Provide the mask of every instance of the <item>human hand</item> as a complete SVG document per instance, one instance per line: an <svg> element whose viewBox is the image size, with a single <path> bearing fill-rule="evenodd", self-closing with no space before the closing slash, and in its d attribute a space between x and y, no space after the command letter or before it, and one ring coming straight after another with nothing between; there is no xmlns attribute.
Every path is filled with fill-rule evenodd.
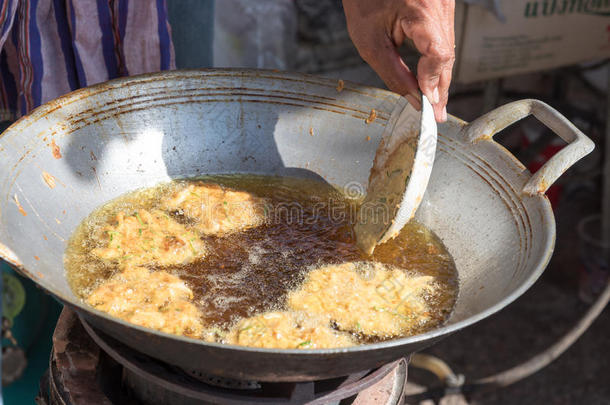
<svg viewBox="0 0 610 405"><path fill-rule="evenodd" d="M415 108L420 109L419 88L423 92L433 105L435 116L438 122L446 121L447 117L446 107L453 66L455 58L454 45L454 16L455 0L343 0L349 34L361 56L377 73L385 83L389 89L405 96ZM417 68L417 78L409 69L400 56L397 49L407 38L411 39L421 55Z"/></svg>

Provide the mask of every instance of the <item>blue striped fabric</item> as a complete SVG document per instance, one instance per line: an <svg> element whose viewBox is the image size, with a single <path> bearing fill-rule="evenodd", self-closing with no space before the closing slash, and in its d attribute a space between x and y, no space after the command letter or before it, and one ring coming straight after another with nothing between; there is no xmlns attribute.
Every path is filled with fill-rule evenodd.
<svg viewBox="0 0 610 405"><path fill-rule="evenodd" d="M116 0L115 3L115 14L118 15L118 34L117 39L125 38L125 34L127 19L127 10L128 0ZM120 47L119 50L120 65L122 69L121 74L126 76L130 74L129 73L125 65L125 57L124 52L122 47Z"/></svg>
<svg viewBox="0 0 610 405"><path fill-rule="evenodd" d="M171 56L170 47L169 23L167 17L167 12L166 5L164 0L157 0L157 12L158 34L159 39L161 51L160 60L161 69L165 70L169 69Z"/></svg>
<svg viewBox="0 0 610 405"><path fill-rule="evenodd" d="M74 58L74 62L76 69L76 79L79 87L87 87L87 81L80 55L78 49L74 45L75 38L73 38L73 34L78 26L76 22L76 17L73 5L71 1L68 1L69 17L69 21L68 30L63 29L63 27L58 27L58 32L66 31L70 38L70 44L72 52L72 57ZM69 75L71 73L66 73Z"/></svg>
<svg viewBox="0 0 610 405"><path fill-rule="evenodd" d="M4 0L0 9L0 24L1 28L0 33L0 41L4 42L9 34L10 28L12 24L15 13L16 8L18 1L16 0Z"/></svg>
<svg viewBox="0 0 610 405"><path fill-rule="evenodd" d="M106 69L110 77L114 77L118 76L119 67L115 52L114 27L113 13L114 9L110 9L110 2L101 1L97 1L98 23L101 29L102 39L102 48Z"/></svg>
<svg viewBox="0 0 610 405"><path fill-rule="evenodd" d="M17 86L14 77L10 72L8 67L7 56L5 52L1 52L0 55L0 79L3 85L0 88L2 91L2 106L6 106L0 115L0 120L10 120L14 118L10 111L17 111L17 101L16 97L17 93Z"/></svg>
<svg viewBox="0 0 610 405"><path fill-rule="evenodd" d="M124 75L151 72L175 68L174 53L166 7L166 0L0 0L0 120L14 119L47 101L73 90Z"/></svg>
<svg viewBox="0 0 610 405"><path fill-rule="evenodd" d="M75 89L79 87L79 82L76 75L76 71L75 60L72 48L71 37L69 30L58 30L59 43L62 55L64 59L64 63L66 70L66 75L68 83L68 87L71 89ZM53 0L53 9L55 21L55 25L58 27L63 27L68 26L68 18L65 0Z"/></svg>

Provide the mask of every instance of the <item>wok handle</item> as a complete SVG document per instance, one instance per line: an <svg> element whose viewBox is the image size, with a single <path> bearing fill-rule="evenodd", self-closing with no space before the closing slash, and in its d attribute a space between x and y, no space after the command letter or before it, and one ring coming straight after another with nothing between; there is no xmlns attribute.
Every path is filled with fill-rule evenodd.
<svg viewBox="0 0 610 405"><path fill-rule="evenodd" d="M498 132L512 124L530 115L534 116L568 144L546 162L523 186L523 192L529 195L534 195L546 192L549 187L570 167L593 150L595 146L593 142L565 117L552 107L541 101L533 99L524 99L501 106L483 115L464 127L461 132L467 141L473 143L486 139L490 139Z"/></svg>

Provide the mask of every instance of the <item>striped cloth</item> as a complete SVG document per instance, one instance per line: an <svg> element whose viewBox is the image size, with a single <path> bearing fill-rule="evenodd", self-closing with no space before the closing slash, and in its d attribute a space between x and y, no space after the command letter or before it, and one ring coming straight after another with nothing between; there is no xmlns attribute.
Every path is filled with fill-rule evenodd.
<svg viewBox="0 0 610 405"><path fill-rule="evenodd" d="M165 0L0 0L0 120L11 120L27 113L39 105L70 91L117 77L176 68Z"/></svg>

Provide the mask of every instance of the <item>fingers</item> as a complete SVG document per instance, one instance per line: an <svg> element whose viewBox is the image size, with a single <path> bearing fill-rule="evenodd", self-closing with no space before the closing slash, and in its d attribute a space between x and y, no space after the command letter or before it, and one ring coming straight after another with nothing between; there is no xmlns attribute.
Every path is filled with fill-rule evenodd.
<svg viewBox="0 0 610 405"><path fill-rule="evenodd" d="M439 104L440 96L439 84L441 75L443 71L442 65L436 60L428 56L422 55L419 60L417 69L418 75L418 82L422 91L428 98L433 105Z"/></svg>
<svg viewBox="0 0 610 405"><path fill-rule="evenodd" d="M446 121L447 117L446 107L448 99L449 87L452 75L452 64L441 63L428 57L422 56L418 64L418 81L423 93L427 96L433 106L437 122L442 122Z"/></svg>
<svg viewBox="0 0 610 405"><path fill-rule="evenodd" d="M422 106L421 104L421 100L419 97L415 97L410 94L406 94L405 97L408 101L417 111L421 111Z"/></svg>
<svg viewBox="0 0 610 405"><path fill-rule="evenodd" d="M446 121L446 106L454 59L453 8L449 5L450 10L444 9L419 9L408 18L400 19L400 25L406 36L412 39L414 44L421 54L417 70L418 83L422 91L428 98L433 105L435 113L435 117L438 122Z"/></svg>
<svg viewBox="0 0 610 405"><path fill-rule="evenodd" d="M422 91L433 104L437 121L443 122L446 114L444 111L446 106L454 59L454 53L453 46L450 42L443 39L444 35L440 34L438 24L430 24L422 23L415 26L409 27L410 35L421 54L417 69L418 83Z"/></svg>
<svg viewBox="0 0 610 405"><path fill-rule="evenodd" d="M390 90L398 93L404 96L409 95L408 100L414 107L419 109L421 105L419 102L419 86L414 74L408 68L398 53L393 42L389 38L385 37L379 40L382 46L377 45L376 47L362 46L358 49L364 60L374 69Z"/></svg>
<svg viewBox="0 0 610 405"><path fill-rule="evenodd" d="M440 122L445 122L447 119L447 111L446 106L448 101L449 91L449 87L451 82L452 74L452 68L445 68L441 74L439 82L439 89L440 97L439 104L435 108L435 117L440 117Z"/></svg>
<svg viewBox="0 0 610 405"><path fill-rule="evenodd" d="M396 50L397 45L401 44L405 37L401 29L393 29L393 32L388 32L384 29L387 13L392 10L387 4L381 8L377 2L351 0L343 0L343 4L348 28L348 32L361 57L374 69L389 89L404 96L409 95L408 100L416 108L420 108L419 93L419 87L415 76L406 65Z"/></svg>

